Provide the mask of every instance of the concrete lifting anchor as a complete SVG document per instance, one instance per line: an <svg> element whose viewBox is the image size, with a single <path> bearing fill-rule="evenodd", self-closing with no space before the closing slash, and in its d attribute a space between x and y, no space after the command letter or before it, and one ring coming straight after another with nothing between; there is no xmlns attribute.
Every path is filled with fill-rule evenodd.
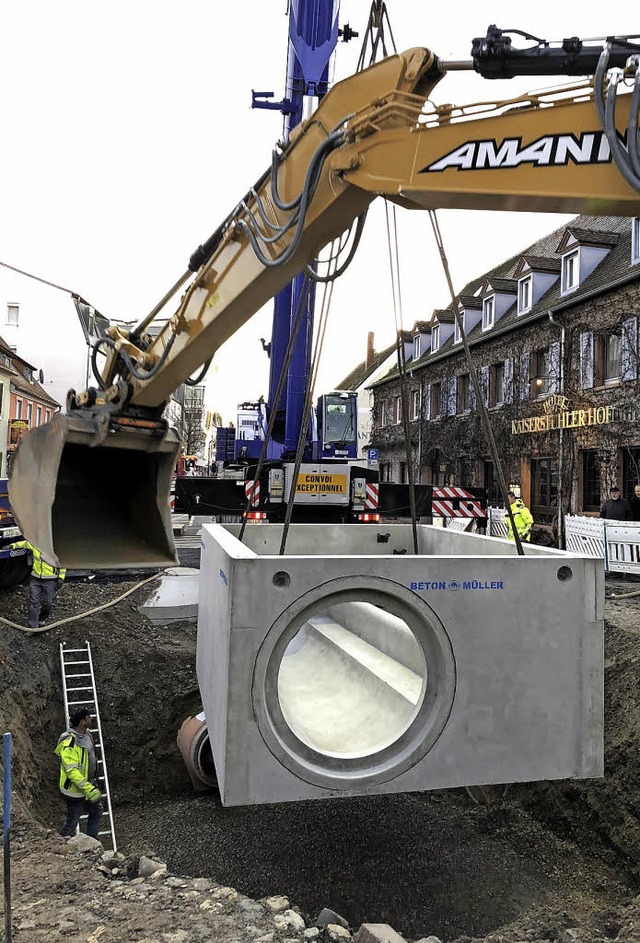
<svg viewBox="0 0 640 943"><path fill-rule="evenodd" d="M372 525L294 525L290 529L286 556L278 555L282 525L249 525L242 544L236 537L240 525L204 525L201 567L197 655L197 673L206 717L190 718L178 736L194 784L211 783L214 769L224 806L551 779L595 777L603 774L603 621L604 577L601 561L529 545L524 557L516 555L514 545L504 540L420 525L418 556L413 553L411 526L384 524L390 540L381 544Z"/></svg>

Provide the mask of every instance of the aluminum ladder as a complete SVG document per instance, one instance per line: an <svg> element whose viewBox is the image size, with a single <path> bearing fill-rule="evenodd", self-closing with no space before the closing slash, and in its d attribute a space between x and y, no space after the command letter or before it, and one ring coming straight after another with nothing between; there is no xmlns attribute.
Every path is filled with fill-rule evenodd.
<svg viewBox="0 0 640 943"><path fill-rule="evenodd" d="M68 724L70 710L79 706L86 706L91 713L93 724L89 730L93 737L97 761L96 780L103 797L103 816L98 836L106 850L117 850L107 767L104 749L90 643L85 641L84 646L79 648L69 648L66 643L60 643L60 657L65 717ZM80 822L85 822L87 818L86 813L80 817Z"/></svg>

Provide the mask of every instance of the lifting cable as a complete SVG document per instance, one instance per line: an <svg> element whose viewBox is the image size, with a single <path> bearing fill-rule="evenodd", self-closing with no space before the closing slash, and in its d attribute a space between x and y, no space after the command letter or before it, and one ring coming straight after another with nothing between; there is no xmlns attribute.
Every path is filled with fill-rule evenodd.
<svg viewBox="0 0 640 943"><path fill-rule="evenodd" d="M394 204L390 215L389 208L389 201L385 199L385 208L393 306L397 341L397 358L400 387L408 487L414 550L415 556L419 553L418 544L414 472L414 465L410 438L409 407L403 332L402 328L403 322L397 227L396 208Z"/></svg>
<svg viewBox="0 0 640 943"><path fill-rule="evenodd" d="M250 488L238 538L242 542L244 537L248 516L251 510L255 487L259 485L260 477L267 455L268 444L271 440L279 405L287 379L289 366L291 361L304 315L311 284L310 280L306 276L299 297L293 325L287 346L270 415L254 477L253 487Z"/></svg>
<svg viewBox="0 0 640 943"><path fill-rule="evenodd" d="M481 419L493 463L496 470L501 496L509 519L517 550L518 555L524 555L524 548L519 534L516 527L510 504L508 500L507 488L490 418L469 346L452 281L447 257L435 210L429 210L429 215L451 298L452 309L461 338L463 346L470 379L472 383Z"/></svg>
<svg viewBox="0 0 640 943"><path fill-rule="evenodd" d="M312 357L310 375L305 397L301 427L299 433L296 454L290 484L290 488L281 538L279 554L284 555L294 506L298 476L303 457L311 414L314 394L325 337L332 297L335 278L328 277L328 284L324 287L317 335ZM331 243L330 258L330 263L337 268L337 255L335 251L340 240L336 239Z"/></svg>
<svg viewBox="0 0 640 943"><path fill-rule="evenodd" d="M383 57L388 57L385 33L385 21L389 32L393 52L398 53L393 35L385 1L383 0L373 0L370 11L364 39L357 66L356 72L360 72L365 68L374 64L377 60L379 45L382 49ZM368 60L366 55L369 42L371 46L371 51Z"/></svg>

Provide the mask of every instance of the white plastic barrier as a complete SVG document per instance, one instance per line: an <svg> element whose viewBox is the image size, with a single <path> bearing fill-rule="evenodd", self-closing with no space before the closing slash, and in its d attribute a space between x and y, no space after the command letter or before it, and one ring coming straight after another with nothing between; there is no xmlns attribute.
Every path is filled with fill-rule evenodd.
<svg viewBox="0 0 640 943"><path fill-rule="evenodd" d="M507 526L506 511L502 508L490 507L487 509L488 517L488 522L487 533L489 536L506 538L508 535Z"/></svg>
<svg viewBox="0 0 640 943"><path fill-rule="evenodd" d="M565 522L566 550L604 559L606 572L636 573L640 576L640 523L636 522L632 523L612 521L596 518L566 515Z"/></svg>

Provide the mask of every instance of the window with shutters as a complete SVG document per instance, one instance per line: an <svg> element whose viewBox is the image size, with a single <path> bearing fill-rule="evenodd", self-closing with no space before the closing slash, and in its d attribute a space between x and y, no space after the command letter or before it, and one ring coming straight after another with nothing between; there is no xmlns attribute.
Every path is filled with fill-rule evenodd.
<svg viewBox="0 0 640 943"><path fill-rule="evenodd" d="M621 378L623 382L632 381L638 379L638 318L635 316L625 318L621 326Z"/></svg>
<svg viewBox="0 0 640 943"><path fill-rule="evenodd" d="M579 279L579 250L575 249L562 257L562 272L561 291L563 294L574 290L578 287Z"/></svg>
<svg viewBox="0 0 640 943"><path fill-rule="evenodd" d="M593 388L594 383L594 358L593 354L594 348L594 336L592 332L583 332L580 336L580 381L583 389Z"/></svg>
<svg viewBox="0 0 640 943"><path fill-rule="evenodd" d="M391 468L390 463L386 462L382 462L379 466L379 473L380 481L384 481L387 482L391 480Z"/></svg>
<svg viewBox="0 0 640 943"><path fill-rule="evenodd" d="M598 450L587 450L582 453L582 511L593 512L599 511L601 506L600 469L600 462Z"/></svg>
<svg viewBox="0 0 640 943"><path fill-rule="evenodd" d="M607 334L600 334L595 337L594 352L594 382L596 386L615 385L621 381L622 373L622 332L620 328Z"/></svg>
<svg viewBox="0 0 640 943"><path fill-rule="evenodd" d="M505 387L504 362L498 362L490 366L489 381L489 405L493 407L499 406L505 402Z"/></svg>
<svg viewBox="0 0 640 943"><path fill-rule="evenodd" d="M552 523L557 515L558 483L558 472L556 458L548 458L531 459L532 504L530 509L536 523Z"/></svg>
<svg viewBox="0 0 640 943"><path fill-rule="evenodd" d="M524 351L520 357L519 388L519 392L520 400L526 400L530 398L531 394L531 364L532 356L528 351Z"/></svg>
<svg viewBox="0 0 640 943"><path fill-rule="evenodd" d="M442 392L441 383L435 383L431 385L430 398L430 413L431 419L438 419L441 415L441 406Z"/></svg>
<svg viewBox="0 0 640 943"><path fill-rule="evenodd" d="M504 403L512 403L514 399L514 366L512 358L507 358L504 362L504 369L503 373L504 379Z"/></svg>
<svg viewBox="0 0 640 943"><path fill-rule="evenodd" d="M470 392L471 390L470 377L468 373L459 376L457 383L457 414L463 414L471 412L471 399Z"/></svg>
<svg viewBox="0 0 640 943"><path fill-rule="evenodd" d="M531 381L531 388L532 396L537 397L544 397L550 392L549 353L548 347L535 352L532 357L532 361L533 367Z"/></svg>
<svg viewBox="0 0 640 943"><path fill-rule="evenodd" d="M416 389L411 392L411 419L414 420L418 419L420 416L420 407L421 403L420 390Z"/></svg>

